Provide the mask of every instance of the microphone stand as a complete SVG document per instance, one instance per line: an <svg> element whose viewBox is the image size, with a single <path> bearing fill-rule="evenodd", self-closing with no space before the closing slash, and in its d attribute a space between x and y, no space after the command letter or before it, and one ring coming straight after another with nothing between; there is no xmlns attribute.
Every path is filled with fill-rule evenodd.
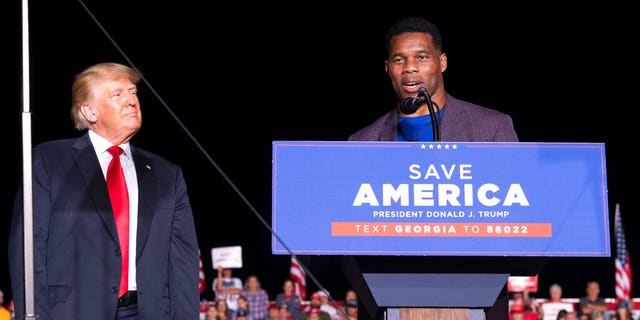
<svg viewBox="0 0 640 320"><path fill-rule="evenodd" d="M400 104L400 108L404 114L411 114L416 112L420 105L426 102L429 113L431 119L433 136L434 141L438 142L441 141L440 136L440 132L438 118L436 112L436 107L438 112L440 110L439 106L431 100L430 96L426 87L420 87L417 96L414 98L407 98ZM420 98L420 97L424 97L424 101Z"/></svg>
<svg viewBox="0 0 640 320"><path fill-rule="evenodd" d="M424 94L428 109L431 120L432 125L433 137L434 141L438 142L441 141L440 136L439 123L434 104L437 108L439 112L440 110L439 106L432 101L426 89L425 88L424 93Z"/></svg>

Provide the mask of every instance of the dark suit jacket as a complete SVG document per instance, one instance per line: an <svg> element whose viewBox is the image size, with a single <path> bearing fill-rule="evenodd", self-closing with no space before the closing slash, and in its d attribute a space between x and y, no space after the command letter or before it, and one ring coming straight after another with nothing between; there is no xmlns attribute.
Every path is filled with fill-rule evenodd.
<svg viewBox="0 0 640 320"><path fill-rule="evenodd" d="M34 279L35 309L38 320L98 320L103 319L114 320L116 311L121 260L117 233L104 176L100 168L99 162L88 135L77 138L46 142L33 148L33 189ZM176 165L156 155L131 145L138 180L139 198L136 257L139 319L199 319L198 269L199 259L197 240L192 213L181 169ZM25 310L25 288L23 254L23 196L21 187L16 198L9 240L9 255L11 279L17 319L23 319Z"/></svg>
<svg viewBox="0 0 640 320"><path fill-rule="evenodd" d="M518 138L514 128L512 120L509 115L455 98L447 94L446 103L440 125L440 136L442 141L459 142L518 142ZM357 141L397 141L398 110L393 109L366 127L349 136L348 140Z"/></svg>

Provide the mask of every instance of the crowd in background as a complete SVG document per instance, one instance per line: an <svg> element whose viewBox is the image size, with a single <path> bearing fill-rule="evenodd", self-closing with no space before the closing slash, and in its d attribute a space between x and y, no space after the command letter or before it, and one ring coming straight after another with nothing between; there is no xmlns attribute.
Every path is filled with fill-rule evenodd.
<svg viewBox="0 0 640 320"><path fill-rule="evenodd" d="M256 275L249 275L244 282L240 278L233 275L232 269L218 268L218 277L213 281L214 301L203 301L201 320L355 320L358 316L358 295L353 289L347 289L343 296L335 300L324 290L313 292L307 301L294 292L294 282L291 278L284 279L280 292L270 294L260 286L260 281ZM549 288L549 298L537 298L530 296L529 290L510 292L509 307L509 320L640 320L639 316L633 312L640 313L640 310L633 310L634 299L616 300L600 296L600 284L596 281L587 281L584 296L577 298L566 298L562 296L562 287L558 284L552 284Z"/></svg>
<svg viewBox="0 0 640 320"><path fill-rule="evenodd" d="M14 319L14 315L13 302L12 300L6 301L5 300L4 293L1 289L0 292L0 320L10 320Z"/></svg>
<svg viewBox="0 0 640 320"><path fill-rule="evenodd" d="M232 270L219 268L217 277L213 282L215 297L214 301L204 301L202 319L207 320L356 320L358 313L358 299L355 290L348 289L340 300L334 300L327 292L322 290L312 293L308 302L294 292L294 281L288 278L283 281L282 291L270 295L262 288L256 275L249 275L244 283L240 278L232 276ZM562 287L558 284L554 284L549 287L549 298L535 298L530 296L529 291L510 292L509 309L509 320L640 320L633 308L634 299L620 300L606 299L600 296L600 284L596 281L587 281L585 291L585 295L579 298L566 298L562 296Z"/></svg>
<svg viewBox="0 0 640 320"><path fill-rule="evenodd" d="M558 284L552 284L549 288L549 299L538 299L532 298L527 290L510 293L509 316L511 320L618 320L633 320L638 319L638 316L633 314L633 299L620 299L609 302L604 297L600 296L600 287L598 281L588 281L585 290L585 295L577 299L568 299L562 296L562 287Z"/></svg>
<svg viewBox="0 0 640 320"><path fill-rule="evenodd" d="M233 270L228 268L218 268L218 275L212 286L215 296L213 301L202 300L200 320L356 320L358 316L358 297L354 290L349 289L336 301L324 290L313 292L308 300L304 300L294 292L294 283L290 278L284 279L281 291L270 295L261 285L257 275L248 275L244 281L233 275ZM510 292L509 311L509 320L640 320L640 310L634 310L635 299L624 300L606 299L600 296L600 287L597 281L586 282L585 295L579 298L565 298L562 294L562 287L558 284L552 284L549 288L549 298L532 298L528 290ZM0 289L0 320L14 320L12 300L5 301L4 294Z"/></svg>
<svg viewBox="0 0 640 320"><path fill-rule="evenodd" d="M332 299L328 292L322 290L312 293L309 300L305 300L294 291L294 283L292 279L284 279L281 291L275 294L272 299L265 289L261 287L260 281L256 275L249 275L244 282L240 278L233 275L233 269L219 267L217 277L213 282L212 287L215 293L215 301L203 301L201 311L201 319L206 320L357 320L358 301L356 292L352 290L347 290L344 296L338 301Z"/></svg>

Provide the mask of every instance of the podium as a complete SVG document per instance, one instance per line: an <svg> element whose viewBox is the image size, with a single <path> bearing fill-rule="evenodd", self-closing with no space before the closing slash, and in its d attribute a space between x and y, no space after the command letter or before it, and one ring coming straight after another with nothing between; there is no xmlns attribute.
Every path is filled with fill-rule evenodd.
<svg viewBox="0 0 640 320"><path fill-rule="evenodd" d="M428 320L433 319L478 320L508 320L508 298L507 283L509 276L532 276L538 274L552 257L610 257L610 249L604 145L599 143L467 143L274 141L273 152L273 193L272 224L273 228L272 249L273 254L294 254L312 257L313 270L325 260L332 264L339 256L341 271L359 298L359 320Z"/></svg>
<svg viewBox="0 0 640 320"><path fill-rule="evenodd" d="M350 285L359 295L360 306L359 319L374 320L461 319L459 320L494 319L507 320L509 296L506 287L508 277L515 275L535 275L542 270L550 258L512 257L422 257L344 256L342 269Z"/></svg>

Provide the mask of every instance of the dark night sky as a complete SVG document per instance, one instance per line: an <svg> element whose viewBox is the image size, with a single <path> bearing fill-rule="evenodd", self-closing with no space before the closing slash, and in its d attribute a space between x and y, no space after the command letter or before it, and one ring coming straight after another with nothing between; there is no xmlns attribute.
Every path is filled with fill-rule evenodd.
<svg viewBox="0 0 640 320"><path fill-rule="evenodd" d="M257 273L273 299L289 269L289 256L272 256L270 231L256 214L271 224L271 144L273 140L345 140L349 134L377 118L391 108L392 92L384 72L384 31L398 16L422 15L439 25L450 64L444 76L447 91L457 97L512 114L521 142L604 142L606 147L610 216L612 222L615 204L620 203L633 263L640 264L636 230L638 205L632 201L634 171L629 154L634 105L637 64L636 51L637 29L629 7L609 2L592 6L583 4L564 9L541 2L488 5L454 3L415 5L409 8L394 4L360 6L348 9L339 3L321 2L289 4L222 2L94 1L43 1L29 6L30 102L33 143L77 135L68 115L72 76L91 64L104 61L131 62L142 71L148 83L139 85L144 127L132 141L183 166L195 215L208 285L213 280L209 252L213 246L242 245L245 267L235 273L241 277ZM7 233L14 193L21 178L21 121L22 99L21 19L20 2L2 3L2 90L3 134L11 168L3 180L2 210L6 213L2 234ZM560 282L567 297L582 297L587 280L599 280L605 297L614 297L613 258L558 258L551 261L540 274L541 297L546 297L550 283ZM323 285L340 300L346 284L337 274L319 276ZM0 289L10 296L5 257L0 266ZM2 251L6 257L6 239L2 239ZM639 296L640 285L634 286L634 296ZM633 278L640 279L637 267Z"/></svg>

